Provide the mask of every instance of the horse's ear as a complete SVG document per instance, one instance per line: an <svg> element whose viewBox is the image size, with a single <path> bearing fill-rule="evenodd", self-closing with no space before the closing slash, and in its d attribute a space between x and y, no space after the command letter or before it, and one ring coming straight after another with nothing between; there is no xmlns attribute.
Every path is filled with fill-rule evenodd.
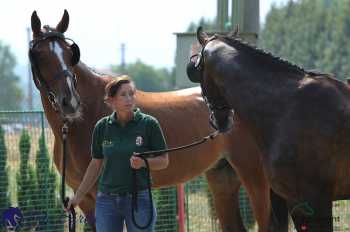
<svg viewBox="0 0 350 232"><path fill-rule="evenodd" d="M65 8L63 16L61 20L56 27L56 30L62 33L66 32L67 29L69 24L69 15L66 9Z"/></svg>
<svg viewBox="0 0 350 232"><path fill-rule="evenodd" d="M31 18L31 26L34 36L36 35L37 36L41 34L41 22L38 16L37 15L36 11L33 11Z"/></svg>
<svg viewBox="0 0 350 232"><path fill-rule="evenodd" d="M197 33L197 38L200 44L203 46L205 45L207 40L208 40L209 37L208 36L203 30L201 26L199 28L198 26Z"/></svg>
<svg viewBox="0 0 350 232"><path fill-rule="evenodd" d="M228 34L229 37L235 38L239 36L239 24L236 24L236 25L233 31L230 31Z"/></svg>

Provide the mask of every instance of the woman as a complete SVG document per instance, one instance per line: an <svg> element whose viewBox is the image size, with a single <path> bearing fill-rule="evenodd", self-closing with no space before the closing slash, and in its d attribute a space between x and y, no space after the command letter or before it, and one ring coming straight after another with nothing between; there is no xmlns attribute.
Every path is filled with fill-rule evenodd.
<svg viewBox="0 0 350 232"><path fill-rule="evenodd" d="M166 145L164 137L158 121L153 117L143 113L139 109L135 107L135 95L136 91L134 83L126 76L121 76L108 83L105 88L105 101L113 110L112 114L99 120L95 126L92 139L92 159L84 176L83 180L72 199L69 202L67 208L78 205L85 195L99 178L98 191L96 201L96 209L95 211L97 232L122 232L124 221L128 232L146 231L149 232L154 230L156 215L154 205L150 204L147 187L147 174L146 165L143 159L133 155L135 153L140 153L145 151L165 149ZM136 175L138 186L137 202L138 210L135 214L136 223L142 226L147 223L151 214L151 208L153 211L154 219L148 228L141 230L134 225L131 214L132 200L131 194L132 190L132 169L137 169ZM150 170L159 170L168 167L168 156L165 152L163 155L147 159Z"/></svg>

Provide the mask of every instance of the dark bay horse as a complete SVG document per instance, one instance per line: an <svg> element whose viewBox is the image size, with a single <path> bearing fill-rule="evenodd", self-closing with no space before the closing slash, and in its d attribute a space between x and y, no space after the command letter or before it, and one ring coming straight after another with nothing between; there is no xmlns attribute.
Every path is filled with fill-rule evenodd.
<svg viewBox="0 0 350 232"><path fill-rule="evenodd" d="M91 136L94 125L100 118L112 112L103 101L105 85L114 77L97 74L80 61L80 54L79 47L63 35L69 25L69 16L66 10L61 20L55 29L45 25L42 30L40 20L34 11L31 20L33 35L30 52L34 81L40 92L45 113L55 137L54 150L54 162L61 171L62 143L61 127L63 119L69 120L67 174L66 178L69 186L76 190L80 183L91 158L90 153ZM188 180L206 171L209 186L213 193L216 208L223 231L227 232L236 231L244 231L239 212L238 203L238 192L240 183L231 166L235 167L237 173L248 193L257 222L261 231L266 231L270 213L270 189L262 168L259 152L249 133L242 124L236 121L234 129L226 135L220 135L214 140L203 145L171 154L169 167L164 170L151 172L154 187L161 187L175 185ZM159 120L162 127L169 147L173 147L190 143L199 139L213 131L208 124L208 111L200 92L200 87L190 89L159 93L152 93L137 91L137 105L143 112L153 115ZM87 194L79 206L88 217L94 213L96 187ZM222 165L214 164L221 158L225 158L232 166Z"/></svg>
<svg viewBox="0 0 350 232"><path fill-rule="evenodd" d="M214 126L225 127L229 112L224 117L222 109L233 109L250 131L257 142L261 150L263 166L273 190L286 201L291 216L298 231L332 231L332 200L350 199L350 182L348 178L350 173L350 92L346 85L329 75L305 71L304 69L247 44L233 35L216 35L210 38L199 28L197 32L197 37L203 49L196 62L190 62L188 68L189 78L193 81L199 82L211 108L214 112Z"/></svg>

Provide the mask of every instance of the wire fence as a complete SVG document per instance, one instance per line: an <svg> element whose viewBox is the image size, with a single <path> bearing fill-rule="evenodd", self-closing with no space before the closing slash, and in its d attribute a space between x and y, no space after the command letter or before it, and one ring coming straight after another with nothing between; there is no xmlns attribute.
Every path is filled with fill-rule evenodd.
<svg viewBox="0 0 350 232"><path fill-rule="evenodd" d="M5 227L14 230L21 220L20 227L17 231L67 231L67 217L60 204L59 191L60 177L52 160L54 137L43 112L39 111L31 112L0 112L0 216L9 220L1 221L0 232L7 231ZM185 184L186 232L217 232L221 231L216 213L214 208L211 194L204 176L200 176ZM154 189L152 193L157 207L157 216L156 232L178 232L177 191L175 186L170 188ZM348 201L335 201L333 207L334 231L350 231L350 206ZM257 226L245 191L241 187L240 194L240 210L243 222L249 232L257 231ZM77 232L91 231L83 214L78 209L77 216ZM291 223L289 231L295 231ZM70 188L67 188L69 196Z"/></svg>
<svg viewBox="0 0 350 232"><path fill-rule="evenodd" d="M0 112L0 216L7 219L0 227L0 231L6 231L5 227L10 230L25 231L63 231L67 230L67 217L61 206L59 190L60 190L60 176L53 162L53 151L54 137L43 112L39 111L23 112L7 111L9 112ZM152 192L157 209L157 216L156 232L174 232L178 231L177 202L177 194L176 187L171 187L167 188L155 189ZM82 212L78 209L77 214L77 231L92 231L87 224L87 220ZM68 195L72 194L71 190L67 187Z"/></svg>

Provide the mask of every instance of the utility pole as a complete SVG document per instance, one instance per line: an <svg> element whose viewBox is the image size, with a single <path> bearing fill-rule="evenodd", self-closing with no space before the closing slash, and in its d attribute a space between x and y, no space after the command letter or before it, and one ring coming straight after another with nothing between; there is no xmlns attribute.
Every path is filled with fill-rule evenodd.
<svg viewBox="0 0 350 232"><path fill-rule="evenodd" d="M259 33L259 0L232 0L232 5L231 22L233 29L238 23L239 27L239 31L244 34L246 35L246 40L250 42L255 44L257 42L257 38Z"/></svg>
<svg viewBox="0 0 350 232"><path fill-rule="evenodd" d="M32 76L31 65L30 61L28 61L28 66L27 64L28 70L28 110L33 110L33 89L32 84L33 80ZM27 35L28 49L30 49L29 46L29 44L31 40L31 30L28 26L27 29Z"/></svg>
<svg viewBox="0 0 350 232"><path fill-rule="evenodd" d="M227 0L217 0L217 20L216 30L221 32L225 31L225 27L228 22L228 9L229 1Z"/></svg>
<svg viewBox="0 0 350 232"><path fill-rule="evenodd" d="M254 33L258 35L259 33L259 0L245 0L244 3L244 10L243 15L244 13L243 19L244 31L248 33Z"/></svg>
<svg viewBox="0 0 350 232"><path fill-rule="evenodd" d="M122 43L121 46L121 63L120 65L123 72L125 71L125 50L126 46L125 43Z"/></svg>

